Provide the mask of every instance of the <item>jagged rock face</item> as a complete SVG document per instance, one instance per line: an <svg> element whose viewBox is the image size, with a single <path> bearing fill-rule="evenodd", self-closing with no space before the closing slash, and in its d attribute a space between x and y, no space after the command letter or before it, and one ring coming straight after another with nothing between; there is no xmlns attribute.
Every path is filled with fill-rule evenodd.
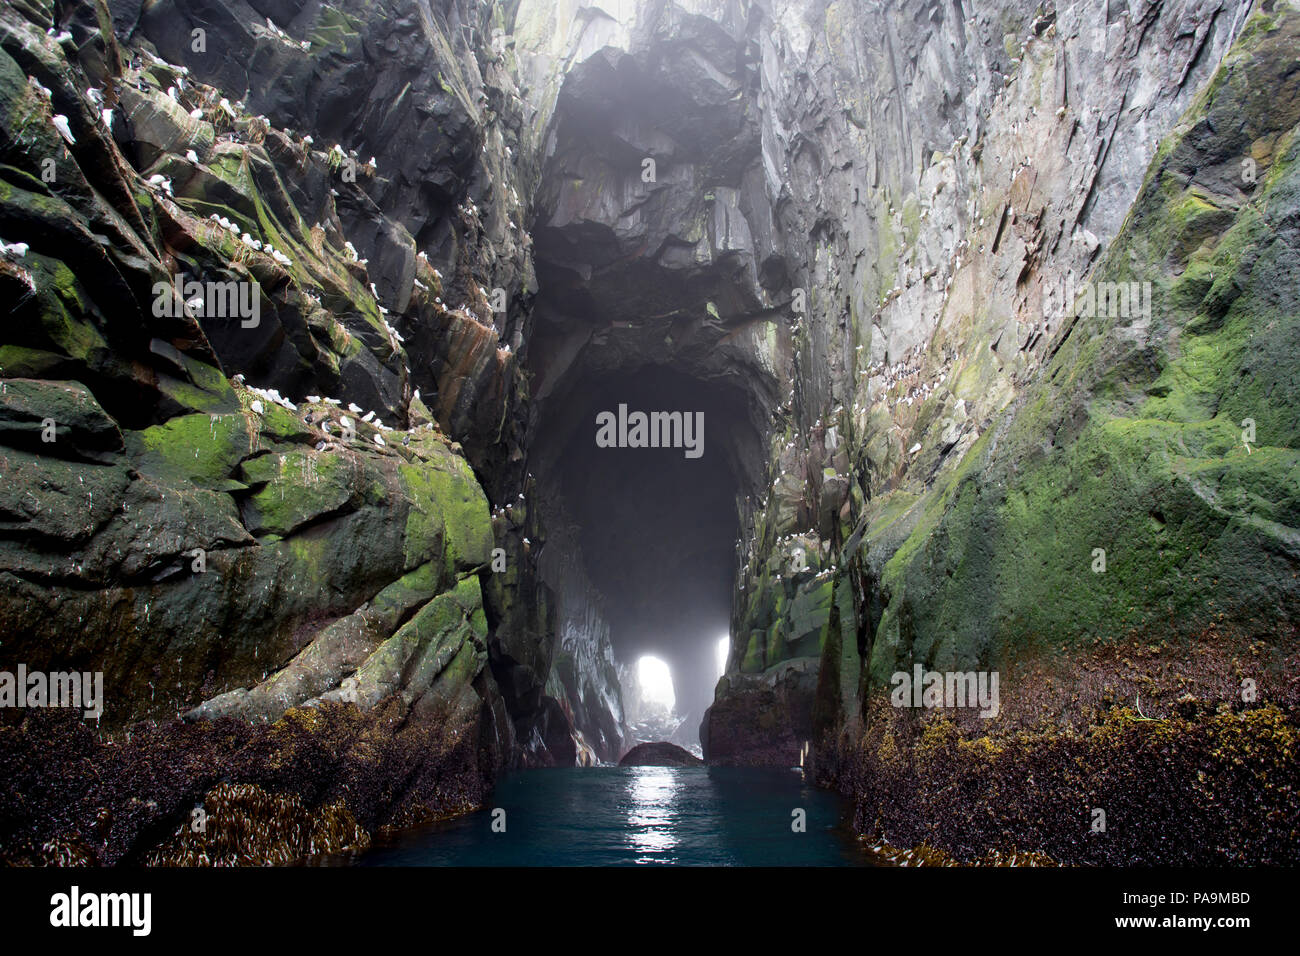
<svg viewBox="0 0 1300 956"><path fill-rule="evenodd" d="M942 508L923 516L912 539L920 549L899 555L883 576L893 596L877 629L869 668L878 677L922 634L933 634L927 654L959 658L980 647L1019 657L1046 641L1072 644L1106 632L1197 637L1214 632L1285 648L1296 628L1295 446L1295 375L1289 357L1298 332L1289 305L1300 291L1294 272L1294 158L1299 89L1289 74L1300 18L1280 8L1251 22L1246 42L1226 58L1218 76L1166 140L1126 222L1094 274L1102 295L1134 284L1130 310L1082 303L1053 343L1050 364L1010 413L999 418L945 493ZM1008 554L1037 569L1032 577L968 603L956 598L1013 575L1001 561ZM1137 286L1149 282L1149 306L1137 307ZM973 538L999 541L998 553ZM1254 91L1269 89L1268 105Z"/></svg>
<svg viewBox="0 0 1300 956"><path fill-rule="evenodd" d="M790 418L775 427L767 494L754 523L738 585L731 667L759 675L786 660L819 660L822 678L814 707L820 736L856 720L863 694L861 661L876 642L875 679L915 660L966 667L1014 658L1015 634L1056 631L1072 622L1069 602L1012 585L1020 557L1006 544L1003 512L987 512L954 543L949 529L930 520L954 474L967 474L969 488L985 487L989 457L1006 451L996 438L975 444L1036 377L1067 335L1065 289L1081 288L1122 224L1160 141L1208 81L1244 24L1249 5L1212 2L1111 8L1104 24L1087 5L933 4L918 12L880 3L770 6L772 29L762 32L764 170L778 209L794 284L807 288L812 306L788 375ZM957 586L935 566L975 568L971 556L996 550L1010 565ZM902 548L926 594L904 600L892 578ZM1035 541L1058 555L1062 534L1086 534L1068 522L1034 529ZM719 706L761 708L739 683L720 687ZM966 602L973 616L957 620L952 601ZM1039 420L1031 429L1039 443L1052 440ZM1129 269L1124 279L1160 278ZM1094 618L1092 637L1109 630Z"/></svg>
<svg viewBox="0 0 1300 956"><path fill-rule="evenodd" d="M546 693L557 702L576 732L575 741L582 763L613 762L621 752L626 731L621 690L601 596L588 579L583 563L575 557L576 550L567 538L569 530L562 526L554 526L540 561L540 574L555 602L552 629L544 646L550 657L543 673L547 674Z"/></svg>
<svg viewBox="0 0 1300 956"><path fill-rule="evenodd" d="M818 681L817 661L804 658L781 663L761 674L731 673L719 682L717 698L702 719L700 734L705 759L708 763L725 766L795 766L815 733L813 707Z"/></svg>
<svg viewBox="0 0 1300 956"><path fill-rule="evenodd" d="M240 100L248 113L268 120L272 148L281 129L297 131L274 161L298 216L323 223L331 239L343 235L366 264L365 277L394 316L410 361L383 394L398 411L415 388L436 418L465 444L477 468L519 487L518 442L508 410L517 386L509 360L497 352L522 329L528 313L521 304L534 289L528 234L523 230L528 174L508 153L518 142L521 107L507 61L490 37L501 26L489 4L470 2L399 3L382 12L359 0L321 6L277 2L219 3L198 1L150 6L140 17L134 35L149 41L164 58L186 66L193 76ZM348 157L326 153L337 142L360 164L356 188L338 188ZM343 374L342 388L348 400L377 376ZM269 364L263 347L253 342L239 368ZM496 289L504 291L505 308L497 314L489 308ZM326 152L324 165L285 154ZM357 334L335 303L325 303L332 315ZM192 30L205 29L205 51L196 51ZM283 364L301 362L286 342ZM201 192L186 169L183 188ZM369 393L354 399L367 407L376 407ZM310 148L294 140L311 135Z"/></svg>
<svg viewBox="0 0 1300 956"><path fill-rule="evenodd" d="M638 24L626 51L606 46L568 70L559 89L537 203L537 259L542 288L530 357L539 416L547 416L546 399L580 383L613 372L625 374L646 366L668 365L693 377L723 382L753 400L749 411L754 427L765 433L774 388L770 301L759 281L758 247L743 208L755 203L766 213L766 197L740 192L759 159L758 124L750 88L756 77L744 23L721 23L668 5L650 23Z"/></svg>
<svg viewBox="0 0 1300 956"><path fill-rule="evenodd" d="M669 658L684 709L696 708L690 731L713 690L713 643L726 629L732 546L738 530L734 497L757 490L775 387L778 344L745 207L756 201L766 214L767 198L742 192L759 161L754 52L744 16L736 10L691 11L676 5L625 11L645 21L621 24L594 7L575 11L572 22L541 4L523 4L516 26L525 71L544 77L548 43L560 46L550 54L573 64L534 86L532 98L548 121L534 228L539 286L528 364L533 375L531 448L551 527L572 526L577 532L546 544L585 564L595 595L560 598L597 612L624 662L648 650ZM669 460L672 454L597 450L593 417L622 403L638 408L705 412L705 462Z"/></svg>
<svg viewBox="0 0 1300 956"><path fill-rule="evenodd" d="M491 513L489 499L524 491L519 365L504 341L522 327L531 275L514 170L502 144L520 118L509 67L488 40L492 7L482 3L412 4L391 20L367 3L325 5L214 3L78 5L71 12L40 0L0 10L1 283L10 315L0 353L0 450L6 476L0 520L5 666L105 672L104 731L135 742L123 748L6 710L1 748L17 756L5 803L39 791L49 799L16 815L5 852L37 860L48 842L90 862L140 858L223 778L294 794L265 804L268 815L298 808L362 833L476 806L500 766L520 759L515 721L495 677L520 685L500 637L546 620L522 527ZM570 721L553 701L540 760L576 760ZM84 772L63 774L35 755L65 736ZM161 762L195 771L140 786L140 773ZM159 860L219 856L183 841ZM490 572L495 544L508 552L514 575ZM506 289L507 313L491 312L488 289ZM397 82L404 69L420 76L419 89ZM204 25L204 44L192 45L191 21ZM361 82L376 61L384 63L378 82ZM525 740L534 715L520 710ZM511 602L509 577L525 594Z"/></svg>
<svg viewBox="0 0 1300 956"><path fill-rule="evenodd" d="M541 289L530 359L538 434L575 413L592 381L662 363L704 380L738 383L767 461L735 453L743 540L732 625L732 673L761 675L794 660L824 671L823 690L792 710L838 726L860 706L860 661L892 596L879 582L887 563L999 413L1033 380L1062 337L1065 288L1081 285L1119 229L1162 138L1205 85L1243 24L1251 4L1213 1L1110 7L1102 20L1088 4L931 3L919 9L850 0L834 3L677 4L622 10L521 8L517 27L530 100L549 124L534 232ZM542 465L537 472L550 500L574 483ZM752 681L729 681L718 692L743 700ZM801 725L786 736L797 747L809 730Z"/></svg>
<svg viewBox="0 0 1300 956"><path fill-rule="evenodd" d="M1121 223L1159 141L1214 70L1249 5L1213 2L1154 5L1139 12L1112 5L1109 23L1098 23L1089 4L1054 5L1045 14L1029 3L931 4L914 13L886 4L776 5L764 49L764 145L770 192L789 196L782 206L790 257L816 303L800 369L802 429L842 404L855 431L871 444L864 477L872 494L896 486L922 487L970 446L977 424L1005 404L1040 362L1048 340L1043 295L1070 271L1081 279ZM866 24L862 42L844 43L845 24Z"/></svg>

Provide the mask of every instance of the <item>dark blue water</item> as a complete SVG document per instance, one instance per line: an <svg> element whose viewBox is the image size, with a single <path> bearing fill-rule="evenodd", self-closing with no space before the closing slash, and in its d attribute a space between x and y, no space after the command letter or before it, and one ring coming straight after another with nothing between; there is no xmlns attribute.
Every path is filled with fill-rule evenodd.
<svg viewBox="0 0 1300 956"><path fill-rule="evenodd" d="M842 805L837 795L808 786L797 771L732 768L601 767L540 769L513 773L501 782L484 811L408 833L397 844L378 847L355 861L365 866L594 866L646 864L804 866L866 865L870 862L842 822ZM493 832L493 809L504 809L505 832ZM806 832L792 830L796 808L805 811Z"/></svg>

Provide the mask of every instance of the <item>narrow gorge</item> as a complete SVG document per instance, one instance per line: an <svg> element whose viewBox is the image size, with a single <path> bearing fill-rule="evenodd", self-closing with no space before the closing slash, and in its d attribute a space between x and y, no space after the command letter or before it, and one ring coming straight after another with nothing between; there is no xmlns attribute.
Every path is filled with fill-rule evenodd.
<svg viewBox="0 0 1300 956"><path fill-rule="evenodd" d="M5 0L0 18L0 862L44 866L290 864L322 859L455 863L456 827L532 786L536 802L608 809L593 782L624 759L673 766L691 813L710 815L722 793L740 809L718 832L762 816L760 767L797 777L817 821L845 808L846 843L798 862L1228 865L1300 863L1300 5L1278 0Z"/></svg>

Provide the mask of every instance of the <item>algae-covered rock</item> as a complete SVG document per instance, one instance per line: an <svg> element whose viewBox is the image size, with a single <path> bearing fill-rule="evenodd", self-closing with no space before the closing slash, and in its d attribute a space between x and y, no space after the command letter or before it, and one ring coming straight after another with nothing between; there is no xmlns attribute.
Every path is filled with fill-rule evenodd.
<svg viewBox="0 0 1300 956"><path fill-rule="evenodd" d="M279 454L268 454L246 460L240 466L241 478L254 492L245 500L243 510L245 524L252 533L288 536L305 524L361 506L367 487L362 458L325 453L306 448Z"/></svg>
<svg viewBox="0 0 1300 956"><path fill-rule="evenodd" d="M983 436L883 570L880 587L889 595L871 649L871 674L878 686L916 660L943 669L992 666L1046 649L1135 633L1190 639L1212 627L1249 639L1278 640L1300 607L1294 572L1300 559L1300 456L1294 407L1300 393L1292 357L1300 336L1293 302L1300 298L1299 255L1287 229L1300 195L1295 101L1300 95L1285 67L1300 35L1300 20L1287 14L1273 23L1262 18L1162 149L1127 222L1094 276L1096 289L1136 289L1131 308L1081 308L1064 329L1043 377ZM1253 184L1224 176L1222 163L1262 137L1274 145ZM1275 90L1277 107L1260 108L1257 90ZM1149 313L1138 306L1143 283L1149 283ZM1217 214L1188 215L1189 202ZM1197 276L1219 277L1191 291Z"/></svg>
<svg viewBox="0 0 1300 956"><path fill-rule="evenodd" d="M60 11L40 0L0 8L0 296L7 310L0 360L0 611L5 666L103 671L106 694L102 730L151 741L130 754L93 743L95 772L52 782L32 760L2 797L59 790L71 816L52 803L4 834L6 860L23 842L40 859L137 860L207 793L219 824L209 841L186 838L183 826L152 862L278 862L363 843L374 830L475 807L497 767L515 758L514 726L488 666L490 627L478 576L494 547L487 497L462 447L522 481L521 414L505 412L521 370L501 357L482 288L519 288L532 266L503 209L522 222L512 163L476 148L488 129L515 142L520 104L500 63L470 64L489 42L448 25L475 20L484 5L466 0L417 31L356 0L319 5L297 22L286 9L250 19L233 4L85 3ZM37 752L47 740L35 724L4 737L5 754ZM304 839L278 825L298 812L321 823ZM102 805L118 829L80 837ZM383 73L359 102L353 95L359 68ZM196 17L216 58L196 49L188 22ZM457 215L478 201L488 220ZM143 772L157 780L148 793L133 784ZM478 100L490 84L495 106L486 112ZM164 721L152 738L139 721ZM456 327L447 340L423 333Z"/></svg>
<svg viewBox="0 0 1300 956"><path fill-rule="evenodd" d="M494 544L486 500L465 460L441 449L419 465L398 465L401 486L410 503L405 531L407 567L423 563L439 551L445 554L449 571L457 571L486 564Z"/></svg>
<svg viewBox="0 0 1300 956"><path fill-rule="evenodd" d="M78 382L57 382L13 378L0 380L0 441L10 446L31 448L45 454L87 458L100 461L111 460L111 453L122 450L122 435L117 425L99 404L89 390Z"/></svg>
<svg viewBox="0 0 1300 956"><path fill-rule="evenodd" d="M477 578L469 577L460 582L455 588L435 598L422 608L357 669L355 699L362 708L368 708L392 694L402 693L409 706L431 688L467 644L476 647L482 664L484 658L486 629ZM466 684L473 678L471 674L460 682Z"/></svg>

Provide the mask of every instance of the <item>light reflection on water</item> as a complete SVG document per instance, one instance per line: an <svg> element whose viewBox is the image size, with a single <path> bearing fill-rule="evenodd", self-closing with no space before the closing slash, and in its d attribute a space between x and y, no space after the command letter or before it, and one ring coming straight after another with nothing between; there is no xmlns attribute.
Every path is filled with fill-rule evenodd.
<svg viewBox="0 0 1300 956"><path fill-rule="evenodd" d="M673 775L665 768L638 767L629 769L634 771L628 792L629 796L627 841L635 856L636 862L671 862L673 849L678 842L672 830L677 821L677 810L675 803L677 784Z"/></svg>
<svg viewBox="0 0 1300 956"><path fill-rule="evenodd" d="M377 848L356 861L363 865L576 866L669 864L798 866L863 865L871 860L841 825L842 805L834 794L812 788L794 771L723 768L597 767L530 770L511 774L501 783L484 811L401 835L398 842ZM798 807L807 813L807 832L792 832L791 811ZM506 833L492 831L492 809L506 810Z"/></svg>

